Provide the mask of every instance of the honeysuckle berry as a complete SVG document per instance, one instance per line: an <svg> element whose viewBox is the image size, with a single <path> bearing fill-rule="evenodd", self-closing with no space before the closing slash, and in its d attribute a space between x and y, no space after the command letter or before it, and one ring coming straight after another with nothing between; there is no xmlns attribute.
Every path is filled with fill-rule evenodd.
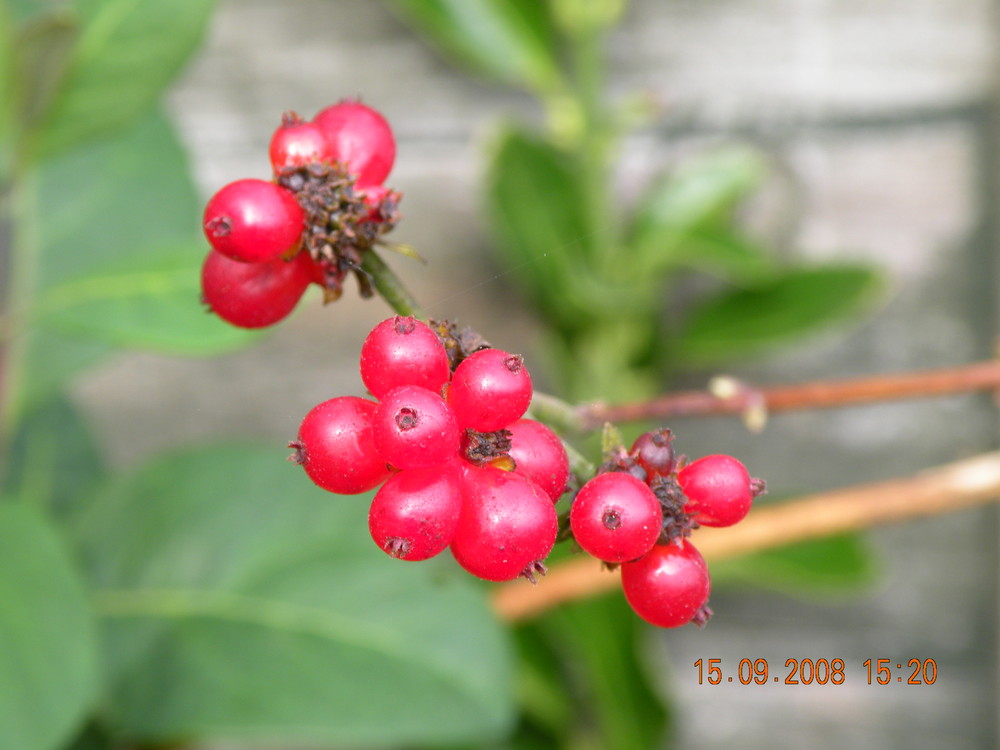
<svg viewBox="0 0 1000 750"><path fill-rule="evenodd" d="M281 125L274 131L269 146L269 157L274 171L278 172L287 167L298 167L313 163L325 162L330 164L334 159L332 148L322 131L315 123L303 121L295 112L288 112L283 115Z"/></svg>
<svg viewBox="0 0 1000 750"><path fill-rule="evenodd" d="M532 480L554 501L558 500L565 490L569 474L569 463L566 450L561 440L550 428L538 421L522 418L507 426L511 443L508 453L515 463L515 472Z"/></svg>
<svg viewBox="0 0 1000 750"><path fill-rule="evenodd" d="M357 187L381 184L391 171L395 158L395 142L391 128L383 116L377 111L357 101L342 101L320 111L313 119L330 145L333 157L346 165L350 173L355 176Z"/></svg>
<svg viewBox="0 0 1000 750"><path fill-rule="evenodd" d="M414 561L425 560L442 552L452 541L462 508L462 500L458 469L450 466L403 470L393 475L376 493L369 511L369 530L377 546L391 556L403 560Z"/></svg>
<svg viewBox="0 0 1000 750"><path fill-rule="evenodd" d="M669 476L675 468L675 454L672 445L673 436L671 430L665 428L644 433L637 438L630 449L629 454L645 471L647 475L647 481L651 481L655 476Z"/></svg>
<svg viewBox="0 0 1000 750"><path fill-rule="evenodd" d="M754 496L763 492L763 482L753 479L744 465L732 456L718 454L704 457L690 463L678 472L677 480L686 497L685 511L693 516L693 520L701 525L719 527L732 525L740 521L749 513Z"/></svg>
<svg viewBox="0 0 1000 750"><path fill-rule="evenodd" d="M296 450L288 460L302 465L309 478L320 487L336 494L356 494L372 489L386 480L391 475L391 468L375 449L372 426L374 414L377 407L375 402L353 396L344 396L331 399L318 405L308 412L300 426L297 440L288 444Z"/></svg>
<svg viewBox="0 0 1000 750"><path fill-rule="evenodd" d="M411 469L438 466L450 460L459 451L460 431L454 414L446 402L434 392L419 386L407 385L393 389L384 395L373 416L373 435L376 449L386 462L399 469Z"/></svg>
<svg viewBox="0 0 1000 750"><path fill-rule="evenodd" d="M427 325L412 317L396 316L380 323L370 332L362 346L360 357L360 374L365 385L375 398L380 398L391 390L404 385L416 385L438 393L450 377L448 357L443 346L437 336Z"/></svg>
<svg viewBox="0 0 1000 750"><path fill-rule="evenodd" d="M462 361L455 370L447 392L447 400L454 410L461 426L485 433L502 429L523 416L530 403L532 394L532 381L521 356L498 349L483 349L472 354Z"/></svg>
<svg viewBox="0 0 1000 750"><path fill-rule="evenodd" d="M702 556L690 542L685 540L678 544L656 545L645 555L638 560L624 563L621 568L621 577L624 594L630 606L642 619L656 626L667 628L678 627L693 621L701 627L712 614L706 605L711 591L711 583L708 568Z"/></svg>
<svg viewBox="0 0 1000 750"><path fill-rule="evenodd" d="M584 484L574 499L570 512L570 526L575 540L585 551L603 561L611 563L621 563L639 558L652 548L661 532L663 517L660 504L655 494L645 483L628 473L612 472L597 475Z"/></svg>
<svg viewBox="0 0 1000 750"><path fill-rule="evenodd" d="M277 259L256 263L248 263L234 260L211 249L203 264L201 275L202 298L211 311L230 324L245 328L261 328L277 323L291 313L314 278L315 266L307 255L300 253L290 260Z"/></svg>
<svg viewBox="0 0 1000 750"><path fill-rule="evenodd" d="M223 186L207 203L203 218L204 232L213 249L235 260L247 262L259 262L273 260L289 253L298 248L304 229L305 214L291 191L273 183L257 179L241 179Z"/></svg>
<svg viewBox="0 0 1000 750"><path fill-rule="evenodd" d="M533 580L535 572L545 572L542 562L552 549L558 530L558 518L550 498L528 478L490 466L478 467L469 465L462 478L463 508L451 545L453 556L465 570L482 579L493 581L504 581L523 576Z"/></svg>

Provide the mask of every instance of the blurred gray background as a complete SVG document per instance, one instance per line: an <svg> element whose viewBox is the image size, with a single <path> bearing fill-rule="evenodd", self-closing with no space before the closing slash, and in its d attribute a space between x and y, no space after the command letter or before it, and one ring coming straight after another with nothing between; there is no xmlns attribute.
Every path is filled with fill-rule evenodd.
<svg viewBox="0 0 1000 750"><path fill-rule="evenodd" d="M993 0L634 0L613 41L613 89L618 93L646 92L663 106L661 117L626 140L618 179L624 204L655 175L706 144L736 140L753 141L773 157L776 176L754 205L753 220L782 253L819 259L863 259L885 268L892 287L877 315L858 327L830 331L764 362L733 363L729 371L754 382L773 383L948 365L992 357L996 327L1000 24ZM997 521L993 508L876 530L868 535L881 567L877 585L853 598L805 602L762 590L721 590L712 598L717 618L705 629L650 634L664 689L677 698L676 746L688 748L991 748L997 738ZM531 313L523 309L491 255L479 197L484 145L500 117L536 118L531 101L468 78L435 56L380 3L371 0L231 0L221 3L205 48L169 96L169 109L190 151L194 172L205 197L233 178L268 176L267 143L284 109L311 115L342 96L361 95L391 120L400 146L389 185L404 192L403 220L393 239L414 244L430 263L424 268L405 258L389 258L433 315L458 319L483 331L496 344L531 355L539 340ZM144 354L123 355L82 382L76 395L103 432L113 463L127 466L174 444L212 436L254 436L282 446L310 406L335 395L363 392L355 361L364 334L388 312L379 301L362 302L353 293L324 309L316 296L257 347L215 360L183 360ZM685 453L736 453L780 495L896 476L996 447L996 410L985 396L962 397L776 417L762 436L750 436L733 419L687 420L671 424ZM721 658L729 671L743 658L766 658L780 672L786 658L844 658L848 676L843 686L697 685L695 659ZM867 686L862 662L866 659L937 659L939 674L934 686ZM681 386L701 387L709 373L693 373Z"/></svg>

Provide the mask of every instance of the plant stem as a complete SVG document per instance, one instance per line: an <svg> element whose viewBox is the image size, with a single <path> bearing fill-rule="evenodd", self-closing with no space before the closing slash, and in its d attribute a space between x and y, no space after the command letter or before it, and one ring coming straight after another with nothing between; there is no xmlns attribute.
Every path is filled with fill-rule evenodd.
<svg viewBox="0 0 1000 750"><path fill-rule="evenodd" d="M878 524L939 514L1000 501L1000 452L993 452L919 472L909 477L843 488L757 509L738 525L725 528L700 528L691 537L706 560L718 560L798 542L866 528ZM554 566L537 588L517 583L506 584L493 591L493 608L502 619L511 622L527 619L565 602L597 595L620 585L618 576L603 571L596 560L586 557Z"/></svg>
<svg viewBox="0 0 1000 750"><path fill-rule="evenodd" d="M667 394L650 400L614 405L590 404L579 407L579 424L584 429L597 429L605 422L624 422L685 416L698 416L742 414L752 408L763 407L769 413L809 409L832 408L871 402L944 395L983 390L987 391L1000 390L1000 361L987 361L958 367L838 380L829 380L759 388L746 386L730 397L721 397L708 391L684 391Z"/></svg>
<svg viewBox="0 0 1000 750"><path fill-rule="evenodd" d="M375 288L395 312L400 315L411 316L424 320L428 319L416 300L404 286L398 277L377 254L374 250L369 250L364 253L361 267L370 277Z"/></svg>

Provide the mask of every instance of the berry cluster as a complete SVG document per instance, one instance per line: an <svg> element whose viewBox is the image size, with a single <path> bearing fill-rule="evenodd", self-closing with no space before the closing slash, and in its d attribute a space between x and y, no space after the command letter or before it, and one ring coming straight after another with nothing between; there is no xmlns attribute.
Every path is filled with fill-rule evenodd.
<svg viewBox="0 0 1000 750"><path fill-rule="evenodd" d="M243 179L227 184L210 199L204 211L203 227L211 248L202 268L203 301L212 311L233 325L248 328L266 327L280 321L292 311L310 284L323 286L327 302L340 297L347 273L355 272L363 296L371 296L371 283L362 268L363 255L398 221L397 205L401 195L382 186L395 160L395 142L389 125L378 112L356 101L345 100L326 108L308 122L289 111L271 138L269 153L274 180Z"/></svg>
<svg viewBox="0 0 1000 750"><path fill-rule="evenodd" d="M751 478L743 464L729 455L710 455L687 464L685 457L676 457L669 428L642 434L627 453L623 447L615 450L596 476L584 484L575 497L570 512L570 527L577 542L584 550L608 564L621 564L622 587L627 601L641 618L659 627L677 627L692 621L701 626L712 616L707 604L712 584L704 558L687 538L697 526L730 526L746 517L755 496L764 492L764 481Z"/></svg>
<svg viewBox="0 0 1000 750"><path fill-rule="evenodd" d="M319 487L338 494L356 494L380 486L369 511L369 529L376 544L390 556L411 561L428 559L449 547L460 565L475 576L498 582L545 571L542 562L555 543L559 525L554 503L564 491L569 473L568 456L559 438L543 424L522 418L532 397L532 381L521 357L486 345L446 324L429 326L413 318L397 316L379 323L365 339L360 356L361 378L375 400L341 396L317 405L304 417L291 457Z"/></svg>

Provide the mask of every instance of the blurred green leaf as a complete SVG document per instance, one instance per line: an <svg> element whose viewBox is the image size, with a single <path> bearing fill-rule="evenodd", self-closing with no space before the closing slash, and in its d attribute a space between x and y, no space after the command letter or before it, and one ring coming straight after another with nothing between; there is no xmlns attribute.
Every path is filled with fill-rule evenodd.
<svg viewBox="0 0 1000 750"><path fill-rule="evenodd" d="M502 82L542 92L550 91L558 86L560 76L554 53L554 41L545 3L537 0L390 0L389 5L443 53L457 62Z"/></svg>
<svg viewBox="0 0 1000 750"><path fill-rule="evenodd" d="M687 364L705 364L758 353L762 349L789 342L820 327L859 312L870 303L882 285L880 276L871 268L863 266L831 265L819 267L787 270L752 288L725 292L708 300L691 313L677 343L676 357Z"/></svg>
<svg viewBox="0 0 1000 750"><path fill-rule="evenodd" d="M740 286L760 283L776 273L778 267L770 258L767 251L758 245L750 238L739 233L738 229L709 227L696 229L687 234L670 250L669 255L661 259L663 268L681 268L695 270Z"/></svg>
<svg viewBox="0 0 1000 750"><path fill-rule="evenodd" d="M712 562L712 574L714 583L736 581L778 590L788 594L809 598L815 598L849 592L870 584L874 580L875 568L870 551L860 536L848 534L790 545L733 559Z"/></svg>
<svg viewBox="0 0 1000 750"><path fill-rule="evenodd" d="M366 497L336 497L317 489L276 450L236 446L213 446L163 459L110 486L77 524L78 538L96 586L100 611L104 616L114 722L129 736L151 743L177 737L361 746L483 740L503 734L512 722L512 691L506 635L490 613L482 588L450 565L409 565L386 557L369 540Z"/></svg>
<svg viewBox="0 0 1000 750"><path fill-rule="evenodd" d="M488 208L501 251L511 265L507 269L521 281L533 299L549 316L570 326L577 325L573 308L587 309L587 299L574 288L582 281L585 270L578 259L593 255L592 229L584 208L586 204L580 176L574 162L551 144L520 130L508 127L498 140L490 162L487 183Z"/></svg>
<svg viewBox="0 0 1000 750"><path fill-rule="evenodd" d="M13 60L18 126L22 133L30 133L35 129L52 102L71 65L73 48L78 36L78 26L73 15L65 10L56 10L34 16L18 28L15 39Z"/></svg>
<svg viewBox="0 0 1000 750"><path fill-rule="evenodd" d="M35 146L40 155L47 157L92 138L103 136L130 124L152 107L159 94L197 47L214 6L211 0L78 0L73 6L80 20L80 37L74 48L71 66L46 116Z"/></svg>
<svg viewBox="0 0 1000 750"><path fill-rule="evenodd" d="M17 80L14 74L15 64L14 44L15 34L13 20L5 2L0 2L0 186L5 186L9 179L14 159L16 134L15 119L16 112L15 95Z"/></svg>
<svg viewBox="0 0 1000 750"><path fill-rule="evenodd" d="M83 499L89 497L94 488L105 476L105 466L94 437L83 416L66 398L57 398L44 406L34 411L22 423L12 442L8 456L8 473L5 477L4 489L7 493L59 512L78 508Z"/></svg>
<svg viewBox="0 0 1000 750"><path fill-rule="evenodd" d="M12 411L13 423L17 423L27 414L63 392L68 380L82 371L96 365L113 352L113 348L109 345L98 341L86 340L37 327L30 329L23 334L24 357L27 365L25 376L20 382L9 382L11 389L17 388L17 395L12 398Z"/></svg>
<svg viewBox="0 0 1000 750"><path fill-rule="evenodd" d="M21 750L54 750L69 738L97 695L98 670L95 626L87 594L70 557L52 526L36 508L17 502L0 502L0 747Z"/></svg>

